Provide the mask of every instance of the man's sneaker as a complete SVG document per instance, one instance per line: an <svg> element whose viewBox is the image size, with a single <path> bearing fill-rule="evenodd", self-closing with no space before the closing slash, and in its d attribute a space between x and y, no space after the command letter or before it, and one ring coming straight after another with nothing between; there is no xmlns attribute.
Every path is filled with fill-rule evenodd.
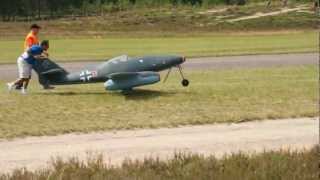
<svg viewBox="0 0 320 180"><path fill-rule="evenodd" d="M14 83L7 83L7 87L9 92L14 88Z"/></svg>
<svg viewBox="0 0 320 180"><path fill-rule="evenodd" d="M16 85L15 88L15 90L21 90L22 89L22 85Z"/></svg>
<svg viewBox="0 0 320 180"><path fill-rule="evenodd" d="M21 89L21 94L26 95L27 94L27 90L24 88Z"/></svg>

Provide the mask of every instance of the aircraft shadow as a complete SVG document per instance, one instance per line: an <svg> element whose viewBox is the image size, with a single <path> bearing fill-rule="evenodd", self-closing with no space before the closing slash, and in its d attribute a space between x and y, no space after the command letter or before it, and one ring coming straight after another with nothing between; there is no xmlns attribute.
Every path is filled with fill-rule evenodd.
<svg viewBox="0 0 320 180"><path fill-rule="evenodd" d="M105 92L74 92L69 91L67 92L42 92L36 93L34 94L45 95L53 95L68 96L84 95L103 95L107 93Z"/></svg>
<svg viewBox="0 0 320 180"><path fill-rule="evenodd" d="M169 96L176 94L176 92L162 91L155 90L139 89L135 89L131 91L128 91L122 92L117 95L119 95L126 96L124 97L128 100L143 100L150 99L158 97Z"/></svg>
<svg viewBox="0 0 320 180"><path fill-rule="evenodd" d="M35 94L46 95L51 95L68 96L87 95L106 95L119 96L123 96L128 100L143 100L150 99L162 96L170 96L175 94L178 92L166 91L151 90L145 89L135 89L131 91L117 92L78 92L74 91L58 92L40 92Z"/></svg>

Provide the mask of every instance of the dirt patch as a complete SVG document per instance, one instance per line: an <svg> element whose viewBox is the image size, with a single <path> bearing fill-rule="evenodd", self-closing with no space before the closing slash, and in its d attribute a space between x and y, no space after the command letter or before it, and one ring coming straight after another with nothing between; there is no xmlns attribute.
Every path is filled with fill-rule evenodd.
<svg viewBox="0 0 320 180"><path fill-rule="evenodd" d="M142 159L147 156L157 156L163 159L171 157L175 151L180 151L198 153L205 155L209 155L214 154L221 157L224 153L228 153L242 151L249 152L260 152L264 150L273 150L290 148L300 150L305 148L309 148L318 143L318 119L314 118L304 118L302 119L270 120L235 124L225 124L194 126L190 126L168 129L169 128L139 130L119 131L84 134L72 134L49 137L32 137L23 139L5 140L0 140L0 171L5 172L9 172L16 168L26 167L32 170L45 166L52 156L59 156L63 158L68 158L73 156L77 156L81 159L86 158L87 152L100 153L109 158L109 162L116 165L120 163L126 158Z"/></svg>
<svg viewBox="0 0 320 180"><path fill-rule="evenodd" d="M209 14L220 13L224 12L228 10L228 8L223 8L221 9L210 9L206 11L202 11L198 13L200 14Z"/></svg>
<svg viewBox="0 0 320 180"><path fill-rule="evenodd" d="M235 22L245 20L260 18L260 17L273 16L286 13L291 12L304 10L307 7L303 6L299 6L301 7L291 8L284 8L279 11L276 11L267 13L257 12L256 14L248 16L241 17L233 19L227 20L229 22Z"/></svg>

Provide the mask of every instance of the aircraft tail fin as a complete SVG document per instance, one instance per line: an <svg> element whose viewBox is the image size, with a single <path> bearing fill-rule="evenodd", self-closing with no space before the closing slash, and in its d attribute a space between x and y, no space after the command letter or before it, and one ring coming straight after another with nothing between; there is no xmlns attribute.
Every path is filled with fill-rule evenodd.
<svg viewBox="0 0 320 180"><path fill-rule="evenodd" d="M49 81L49 82L54 83L63 81L68 73L67 71L54 62L49 59L45 59L45 60L38 60L34 66L34 70L41 76Z"/></svg>

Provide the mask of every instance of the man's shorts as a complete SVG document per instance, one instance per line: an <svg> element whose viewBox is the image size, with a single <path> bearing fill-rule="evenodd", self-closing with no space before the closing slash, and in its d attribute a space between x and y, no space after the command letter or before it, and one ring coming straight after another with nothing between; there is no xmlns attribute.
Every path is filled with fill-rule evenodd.
<svg viewBox="0 0 320 180"><path fill-rule="evenodd" d="M32 66L33 65L31 65L25 61L22 57L19 57L17 60L18 67L19 77L20 78L31 78Z"/></svg>

